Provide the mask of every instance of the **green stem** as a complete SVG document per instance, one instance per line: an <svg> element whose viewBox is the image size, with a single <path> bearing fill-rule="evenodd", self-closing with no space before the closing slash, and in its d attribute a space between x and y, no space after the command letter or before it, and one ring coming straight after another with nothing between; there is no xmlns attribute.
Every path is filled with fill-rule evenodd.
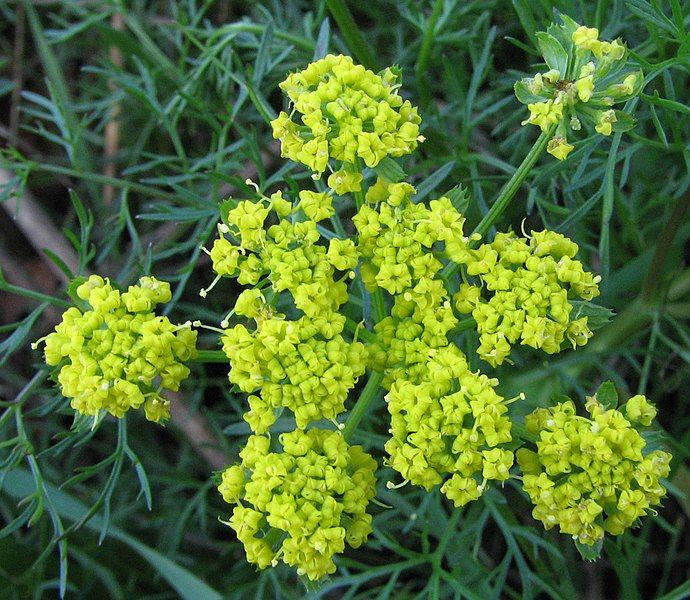
<svg viewBox="0 0 690 600"><path fill-rule="evenodd" d="M428 101L430 95L426 71L431 49L435 36L434 36L436 25L443 9L444 0L436 0L432 13L427 22L422 43L417 61L415 65L415 73L421 96Z"/></svg>
<svg viewBox="0 0 690 600"><path fill-rule="evenodd" d="M386 318L387 312L385 300L381 289L377 288L371 295L373 318L375 324ZM354 193L356 208L358 213L365 201L365 193L363 189ZM361 163L358 158L355 164L355 172L362 173L362 168Z"/></svg>
<svg viewBox="0 0 690 600"><path fill-rule="evenodd" d="M346 317L345 328L348 331L365 342L372 343L376 341L376 336L361 323L359 323L348 317Z"/></svg>
<svg viewBox="0 0 690 600"><path fill-rule="evenodd" d="M227 363L229 359L222 350L198 350L196 357L191 362L210 363Z"/></svg>
<svg viewBox="0 0 690 600"><path fill-rule="evenodd" d="M10 284L5 281L0 281L0 290L27 298L29 298L48 303L55 306L66 308L73 306L73 303L45 294Z"/></svg>
<svg viewBox="0 0 690 600"><path fill-rule="evenodd" d="M372 310L374 323L378 323L384 319L387 315L387 311L385 302L381 288L377 288L372 295Z"/></svg>
<svg viewBox="0 0 690 600"><path fill-rule="evenodd" d="M381 389L381 383L383 379L383 372L372 372L363 390L354 406L351 410L343 430L343 435L348 442L350 437L367 411L371 403Z"/></svg>
<svg viewBox="0 0 690 600"><path fill-rule="evenodd" d="M360 187L359 191L353 192L356 208L357 213L364 204L365 200L365 193L361 186ZM360 159L356 157L353 166L353 172L357 173L361 175L363 170L362 165Z"/></svg>
<svg viewBox="0 0 690 600"><path fill-rule="evenodd" d="M556 125L552 125L546 132L542 132L524 159L511 178L502 189L492 207L476 227L473 232L484 236L503 213L538 159L545 149L555 130Z"/></svg>
<svg viewBox="0 0 690 600"><path fill-rule="evenodd" d="M582 355L596 355L601 354L624 347L627 341L637 333L642 331L653 322L655 311L654 305L643 301L641 295L631 303L611 321L611 323L597 333L587 345L583 348ZM687 293L690 288L690 268L675 277L669 289L668 298L674 300ZM588 363L584 361L565 370L570 377L578 377Z"/></svg>
<svg viewBox="0 0 690 600"><path fill-rule="evenodd" d="M337 24L347 44L361 64L374 71L378 71L377 61L356 24L344 0L325 0L329 10Z"/></svg>
<svg viewBox="0 0 690 600"><path fill-rule="evenodd" d="M671 215L659 238L646 278L643 285L640 297L643 302L647 303L652 299L661 275L664 271L664 264L668 253L679 228L683 222L685 214L690 206L690 191L686 191L675 204Z"/></svg>
<svg viewBox="0 0 690 600"><path fill-rule="evenodd" d="M690 302L678 302L680 303L675 303L664 306L665 313L674 318L679 319L690 320Z"/></svg>
<svg viewBox="0 0 690 600"><path fill-rule="evenodd" d="M505 211L525 179L540 156L545 149L555 130L556 125L552 125L546 132L542 132L516 171L502 189L488 212L472 232L484 236ZM460 267L457 263L449 262L441 272L441 277L446 281L451 277L456 274Z"/></svg>
<svg viewBox="0 0 690 600"><path fill-rule="evenodd" d="M456 327L451 330L450 334L456 334L461 333L468 330L476 328L476 321L473 317L468 317L468 318L461 320Z"/></svg>
<svg viewBox="0 0 690 600"><path fill-rule="evenodd" d="M35 165L34 170L47 172L64 175L98 183L111 185L115 187L128 189L145 195L172 200L179 199L178 195L145 185L121 179L105 176L90 172L86 172L54 165L40 163Z"/></svg>

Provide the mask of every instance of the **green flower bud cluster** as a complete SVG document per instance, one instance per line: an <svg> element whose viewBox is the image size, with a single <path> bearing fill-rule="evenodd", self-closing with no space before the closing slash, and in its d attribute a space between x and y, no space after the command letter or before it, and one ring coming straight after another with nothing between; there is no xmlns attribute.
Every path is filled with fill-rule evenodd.
<svg viewBox="0 0 690 600"><path fill-rule="evenodd" d="M83 311L76 307L69 308L63 315L62 320L45 339L44 359L49 366L60 366L58 378L63 395L71 400L72 407L84 415L95 415L103 409L120 418L129 410L143 406L146 419L157 422L168 418L170 402L161 394L165 390L178 391L181 382L189 375L189 369L182 363L195 355L196 332L190 329L190 324L173 325L167 317L156 316L152 309L158 304L171 300L170 284L151 277L142 277L137 285L130 286L125 293L115 289L107 279L93 275L76 289L77 297L90 305L91 309Z"/></svg>
<svg viewBox="0 0 690 600"><path fill-rule="evenodd" d="M316 580L335 571L333 556L344 551L345 544L355 548L364 542L371 531L371 516L366 511L369 501L374 497L376 462L358 446L349 446L340 432L312 429L306 431L297 430L279 435L281 451L271 451L271 437L252 434L240 455L241 463L225 469L218 489L227 503L237 504L228 523L244 546L248 561L263 569L280 561L297 568L297 574Z"/></svg>
<svg viewBox="0 0 690 600"><path fill-rule="evenodd" d="M480 497L491 481L507 481L520 441L515 439L506 400L495 391L498 381L473 370L452 336L476 322L480 343L478 355L493 366L501 365L517 342L551 353L586 344L592 334L577 298L588 301L598 295L599 277L587 272L576 258L578 245L558 233L542 230L524 238L501 232L489 243L478 245L480 234L463 235L464 218L447 196L425 203L412 201L416 188L405 182L392 182L380 175L367 189L361 163L374 168L383 158L411 152L420 140L418 111L398 96L396 78L389 69L377 76L343 56L329 56L290 76L281 85L293 106L291 114L284 112L271 124L285 156L306 165L319 176L328 168L327 186L297 192L290 200L281 193L231 203L210 254L217 277L233 277L246 287L223 322L223 349L230 361L229 380L250 397L245 419L253 429L239 463L225 470L219 490L228 503L238 504L229 523L245 547L248 560L262 568L284 561L312 580L335 571L334 555L363 542L371 529L366 507L374 492L375 461L358 447L350 447L341 433L314 428L315 420L334 420L344 411L346 399L368 367L379 373L365 387L345 431L355 427L381 383L391 420L386 463L407 481L430 490L436 485L458 508ZM529 417L528 429L541 436L534 451L522 449L526 489L537 506L534 513L588 543L595 537L594 522L613 532L633 513L627 503L658 502L661 453L641 454L636 426L620 427L621 437L604 438L611 451L599 458L602 441L585 440L585 429L596 434L609 422L621 424L604 410L588 419L574 416L566 429L560 419ZM532 121L548 132L569 114L586 114L604 102L603 91L616 100L627 96L621 88L609 89L607 84L637 85L624 70L624 49L619 42L603 43L566 19L563 27L540 36L551 71L530 81ZM602 505L598 513L572 526L571 488L559 488L569 476L587 498ZM350 237L333 200L353 192L357 211L352 220L356 235ZM626 405L626 417L640 425L649 425L655 411L641 396ZM271 438L270 430L285 407L293 413L297 430ZM442 270L448 260L461 266L463 282L453 298ZM361 308L366 321L369 301L374 324L364 337L366 345L356 341L359 327L351 316ZM349 299L348 283L357 276L372 298ZM586 490L582 481L587 459L594 468ZM565 453L567 463L553 458L564 470L556 475L550 458ZM254 321L229 326L232 314ZM321 222L331 218L336 233L327 233ZM460 324L456 312L473 315ZM279 438L282 448L270 450L274 438ZM534 493L536 484L550 489ZM550 65L555 52L559 67Z"/></svg>
<svg viewBox="0 0 690 600"><path fill-rule="evenodd" d="M408 183L390 183L381 178L369 189L365 197L366 202L352 219L358 233L357 251L366 259L361 268L362 280L370 291L379 287L394 295L410 290L423 280L430 281L443 266L431 251L433 245L439 242L452 246L466 245L467 239L463 237L462 227L465 219L456 210L449 199L444 197L430 202L428 207L421 203L412 203L411 198L416 189Z"/></svg>
<svg viewBox="0 0 690 600"><path fill-rule="evenodd" d="M540 408L526 418L526 429L537 436L536 452L523 447L516 452L517 461L524 474L523 486L535 506L532 515L550 529L555 526L581 543L593 546L606 534L620 535L659 502L666 492L659 479L668 476L671 455L661 450L645 451L647 445L639 430L651 423L656 411L644 396L634 396L619 410L612 408L607 409L594 397L588 399L586 406L589 417L578 416L573 401L568 400L548 409Z"/></svg>
<svg viewBox="0 0 690 600"><path fill-rule="evenodd" d="M521 80L515 84L515 92L519 101L527 105L531 116L521 124L535 124L545 133L553 125L557 125L556 132L549 142L547 151L559 160L565 159L574 147L567 142L567 130L580 131L582 121L591 123L597 132L608 137L613 131L626 131L632 128L634 121L630 116L610 107L627 101L641 92L644 80L642 72L638 68L627 65L627 50L620 40L602 41L598 39L599 30L582 26L565 15L561 15L562 25L552 25L548 30L537 34L539 46L549 70Z"/></svg>
<svg viewBox="0 0 690 600"><path fill-rule="evenodd" d="M465 356L455 345L451 344L439 350L427 365L430 376L428 381L416 384L401 378L393 383L386 398L391 418L391 438L384 447L390 456L388 463L406 479L429 490L442 483L441 491L459 507L478 498L486 488L489 480L505 481L509 476L509 470L513 463L513 453L502 446L511 441L511 422L507 415L507 404L494 390L497 380L469 370Z"/></svg>
<svg viewBox="0 0 690 600"><path fill-rule="evenodd" d="M236 277L242 284L257 285L265 274L275 295L288 291L295 305L305 316L296 320L288 320L284 314L274 312L261 289L253 288L243 291L235 301L234 314L254 319L256 326L253 331L241 324L226 329L222 339L223 349L230 361L229 380L246 393L260 392L249 397L249 411L243 416L257 434L266 432L276 419L276 411L287 407L294 413L297 426L302 428L312 421L323 418L334 420L343 410L347 396L365 370L367 355L364 345L359 342L348 342L341 336L346 318L337 311L348 298L346 282L334 280L336 269L350 272L357 264L359 255L352 240L331 239L328 247L322 245L316 222L333 214L330 195L320 192L300 191L298 203L294 206L279 192L255 202L244 200L228 211L224 224L219 226L220 235L210 253L217 276ZM271 211L277 215L277 223L270 225L267 220ZM288 216L305 215L305 220L287 220Z"/></svg>
<svg viewBox="0 0 690 600"><path fill-rule="evenodd" d="M459 507L478 498L485 489L489 480L507 480L514 454L503 447L511 439L511 423L507 415L507 403L493 390L498 381L470 371L464 353L447 338L457 323L444 282L436 276L443 265L434 254L466 257L470 252L470 239L463 235L464 219L447 197L431 201L428 206L410 201L415 188L406 183L390 183L380 178L365 194L366 203L352 220L359 233L357 249L364 259L361 269L362 280L369 290L384 289L395 297L391 314L375 325L376 341L370 348L372 367L384 372L383 387L389 390L386 399L391 418L391 438L384 446L389 455L388 464L407 480L428 490L442 483L441 491Z"/></svg>
<svg viewBox="0 0 690 600"><path fill-rule="evenodd" d="M259 392L249 396L249 411L243 416L255 433L264 433L274 423L278 409L288 408L294 413L297 426L303 429L309 422L325 418L333 421L343 410L348 394L366 368L367 351L361 342L348 342L340 335L345 320L343 316L331 322L332 333L327 338L313 321L306 317L294 321L288 320L281 314L269 315L263 311L255 318L256 328L253 332L240 323L226 330L222 338L224 351L230 360L229 380L246 393Z"/></svg>
<svg viewBox="0 0 690 600"><path fill-rule="evenodd" d="M479 356L493 366L501 364L509 354L512 345L519 342L550 354L560 352L566 339L574 347L586 344L592 334L587 325L588 317L573 318L572 297L590 300L599 294L598 285L600 277L584 270L582 262L573 260L578 251L578 245L558 233L546 230L539 232L532 231L531 237L524 239L511 232L497 234L493 242L455 254L453 260L465 266L468 275L480 279L478 284L463 283L454 298L455 306L460 313L471 313L476 321L480 337Z"/></svg>
<svg viewBox="0 0 690 600"><path fill-rule="evenodd" d="M383 387L389 390L393 382L402 380L417 383L425 381L429 378L429 361L439 350L449 346L448 335L458 322L454 314L441 280L422 279L411 291L404 295L410 299L405 299L403 295L396 296L391 314L375 325L376 341L368 347L372 368L384 372Z"/></svg>
<svg viewBox="0 0 690 600"><path fill-rule="evenodd" d="M420 118L416 108L400 97L397 91L400 86L397 74L389 68L376 74L353 62L350 57L341 55L327 55L301 71L290 75L279 85L289 98L293 108L292 113L281 112L271 124L274 138L281 140L281 155L303 164L318 174L326 170L330 158L353 165L360 158L368 167L374 167L386 156L398 157L411 153L423 138L419 134ZM301 123L291 120L295 112L299 114Z"/></svg>
<svg viewBox="0 0 690 600"><path fill-rule="evenodd" d="M215 240L210 254L217 277L236 277L240 284L255 286L266 275L275 293L286 291L290 293L297 308L310 318L324 336L330 339L335 331L339 316L337 310L348 298L346 282L334 280L336 269L349 271L357 264L358 255L351 240L333 240L328 248L318 243L321 239L316 222L334 213L327 194L302 190L299 195L300 201L295 207L278 192L269 198L263 197L257 202L243 200L227 213L226 223L219 225L219 238ZM307 216L306 220L292 221L285 218L300 211ZM245 316L252 317L258 313L258 304L252 309L249 302ZM278 217L277 224L269 225L267 219L272 210Z"/></svg>

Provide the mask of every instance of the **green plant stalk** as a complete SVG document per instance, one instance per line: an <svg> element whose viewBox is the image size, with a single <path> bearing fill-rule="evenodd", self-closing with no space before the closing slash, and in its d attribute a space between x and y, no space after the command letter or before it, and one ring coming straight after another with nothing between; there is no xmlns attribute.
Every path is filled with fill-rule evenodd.
<svg viewBox="0 0 690 600"><path fill-rule="evenodd" d="M580 360L574 362L568 357L560 359L558 363L554 361L550 366L568 378L574 379L581 377L583 372L590 368L596 363L601 363L603 357L608 353L626 345L635 335L640 333L653 322L654 316L659 309L653 303L644 303L639 296L605 326L597 332L587 345L578 350ZM666 300L670 303L663 305L663 310L668 313L683 318L690 318L690 314L678 314L678 310L683 310L689 303L677 302L690 294L690 268L676 276L669 287L668 294ZM522 372L517 376L522 380L528 381L544 378L549 371L543 367L536 367Z"/></svg>
<svg viewBox="0 0 690 600"><path fill-rule="evenodd" d="M372 372L367 382L358 399L353 407L345 424L343 431L343 435L348 442L350 437L367 411L371 403L378 393L381 387L381 383L383 379L383 372Z"/></svg>
<svg viewBox="0 0 690 600"><path fill-rule="evenodd" d="M150 186L122 179L115 178L93 173L42 163L34 165L33 170L53 173L63 175L97 183L112 185L119 188L123 188L149 196L172 200L179 200L179 195L161 190Z"/></svg>
<svg viewBox="0 0 690 600"><path fill-rule="evenodd" d="M372 309L374 322L377 323L384 319L387 313L386 306L382 291L379 287L371 294L372 304ZM365 202L365 192L361 190L353 193L355 201L356 209L358 212ZM358 158L355 165L356 167L356 172L362 174L362 168L361 163Z"/></svg>
<svg viewBox="0 0 690 600"><path fill-rule="evenodd" d="M222 350L198 350L195 358L191 359L191 362L210 363L227 363L229 359Z"/></svg>
<svg viewBox="0 0 690 600"><path fill-rule="evenodd" d="M641 291L640 297L643 303L647 303L651 301L661 275L664 271L664 264L668 253L679 228L683 223L684 218L687 211L690 206L690 191L686 191L676 203L670 216L659 238L659 241L655 249L650 266Z"/></svg>
<svg viewBox="0 0 690 600"><path fill-rule="evenodd" d="M387 311L385 302L381 288L377 288L372 295L372 310L374 323L378 323L386 317Z"/></svg>
<svg viewBox="0 0 690 600"><path fill-rule="evenodd" d="M552 125L546 132L542 132L516 171L502 189L490 209L475 228L473 232L484 236L505 211L532 168L545 149L555 130L556 125ZM461 266L450 261L441 272L441 278L446 281L456 274Z"/></svg>
<svg viewBox="0 0 690 600"><path fill-rule="evenodd" d="M420 93L423 98L428 101L430 94L426 72L428 62L432 45L434 40L434 34L437 22L442 12L444 0L436 0L432 13L427 22L418 58L415 67L415 74Z"/></svg>
<svg viewBox="0 0 690 600"><path fill-rule="evenodd" d="M355 22L344 0L325 0L329 10L337 24L347 44L361 64L370 69L376 72L379 70L376 59Z"/></svg>
<svg viewBox="0 0 690 600"><path fill-rule="evenodd" d="M471 317L460 320L457 325L451 330L450 334L456 334L472 329L476 328L476 320Z"/></svg>
<svg viewBox="0 0 690 600"><path fill-rule="evenodd" d="M544 151L556 128L556 125L552 125L546 132L542 132L524 159L511 178L502 189L494 204L485 216L475 228L473 232L484 236L503 213L538 159Z"/></svg>
<svg viewBox="0 0 690 600"><path fill-rule="evenodd" d="M64 308L68 308L72 306L72 302L70 302L45 294L10 284L4 281L0 281L0 290L9 293L47 303L51 305Z"/></svg>
<svg viewBox="0 0 690 600"><path fill-rule="evenodd" d="M346 316L345 329L362 340L367 343L372 343L376 340L376 336L361 323L359 323Z"/></svg>
<svg viewBox="0 0 690 600"><path fill-rule="evenodd" d="M624 345L629 339L652 323L656 309L653 303L646 302L641 295L630 304L612 320L610 324L597 333L587 345L581 351L591 355L601 354ZM674 279L668 293L668 300L673 301L681 298L690 291L690 269L686 269ZM566 371L569 376L577 377L586 366L586 362L570 366Z"/></svg>

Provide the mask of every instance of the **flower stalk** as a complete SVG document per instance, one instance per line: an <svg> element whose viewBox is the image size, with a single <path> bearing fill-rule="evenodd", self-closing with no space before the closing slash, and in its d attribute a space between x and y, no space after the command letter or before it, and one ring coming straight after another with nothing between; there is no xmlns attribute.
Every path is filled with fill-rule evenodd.
<svg viewBox="0 0 690 600"><path fill-rule="evenodd" d="M541 133L530 150L509 180L502 189L493 205L472 232L484 236L506 210L518 190L545 149L557 125L552 125L546 131ZM441 272L441 276L446 282L458 272L460 265L454 262L449 262Z"/></svg>
<svg viewBox="0 0 690 600"><path fill-rule="evenodd" d="M366 413L375 397L382 391L381 384L383 380L383 372L372 372L363 390L351 411L345 424L343 431L343 437L348 441Z"/></svg>

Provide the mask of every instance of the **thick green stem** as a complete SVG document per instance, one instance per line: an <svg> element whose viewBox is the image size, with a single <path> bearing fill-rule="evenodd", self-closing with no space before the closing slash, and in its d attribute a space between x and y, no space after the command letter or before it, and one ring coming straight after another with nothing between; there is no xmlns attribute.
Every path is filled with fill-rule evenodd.
<svg viewBox="0 0 690 600"><path fill-rule="evenodd" d="M460 321L459 321L457 325L451 330L450 334L456 334L461 333L468 330L476 328L476 321L473 317L469 317Z"/></svg>
<svg viewBox="0 0 690 600"><path fill-rule="evenodd" d="M372 310L374 323L378 323L386 317L387 311L385 302L381 288L377 288L372 295Z"/></svg>
<svg viewBox="0 0 690 600"><path fill-rule="evenodd" d="M641 295L614 318L610 324L595 334L591 341L583 349L583 353L596 356L624 346L629 339L652 323L656 309L653 303L646 303ZM690 289L690 268L675 277L669 289L668 300L673 301L683 297ZM577 377L588 365L587 360L566 369L567 374L572 377ZM669 305L670 309L675 305Z"/></svg>
<svg viewBox="0 0 690 600"><path fill-rule="evenodd" d="M366 67L374 71L379 71L375 57L354 20L351 13L344 0L326 0L327 6L338 26L348 46L352 51L358 60Z"/></svg>
<svg viewBox="0 0 690 600"><path fill-rule="evenodd" d="M542 132L518 168L502 189L491 208L472 232L484 236L505 211L525 179L544 150L552 136L556 126L552 125L546 132ZM452 262L447 264L441 272L441 277L446 281L456 273L461 266Z"/></svg>
<svg viewBox="0 0 690 600"><path fill-rule="evenodd" d="M195 362L208 363L227 363L229 360L225 353L220 350L197 350L197 356L191 361Z"/></svg>
<svg viewBox="0 0 690 600"><path fill-rule="evenodd" d="M523 182L542 153L545 149L555 130L555 125L548 130L540 135L523 161L510 179L503 188L492 207L476 227L473 232L484 236L503 213L506 209Z"/></svg>
<svg viewBox="0 0 690 600"><path fill-rule="evenodd" d="M383 372L372 372L363 390L351 411L345 425L343 432L345 439L349 441L350 437L367 411L371 403L381 389L381 383L383 379Z"/></svg>
<svg viewBox="0 0 690 600"><path fill-rule="evenodd" d="M387 312L385 300L381 289L377 288L371 295L372 310L374 323L378 323L387 316ZM356 209L358 212L364 204L365 200L365 191L361 189L361 190L353 193L355 199ZM356 172L362 173L362 167L358 158L355 165L356 169Z"/></svg>

